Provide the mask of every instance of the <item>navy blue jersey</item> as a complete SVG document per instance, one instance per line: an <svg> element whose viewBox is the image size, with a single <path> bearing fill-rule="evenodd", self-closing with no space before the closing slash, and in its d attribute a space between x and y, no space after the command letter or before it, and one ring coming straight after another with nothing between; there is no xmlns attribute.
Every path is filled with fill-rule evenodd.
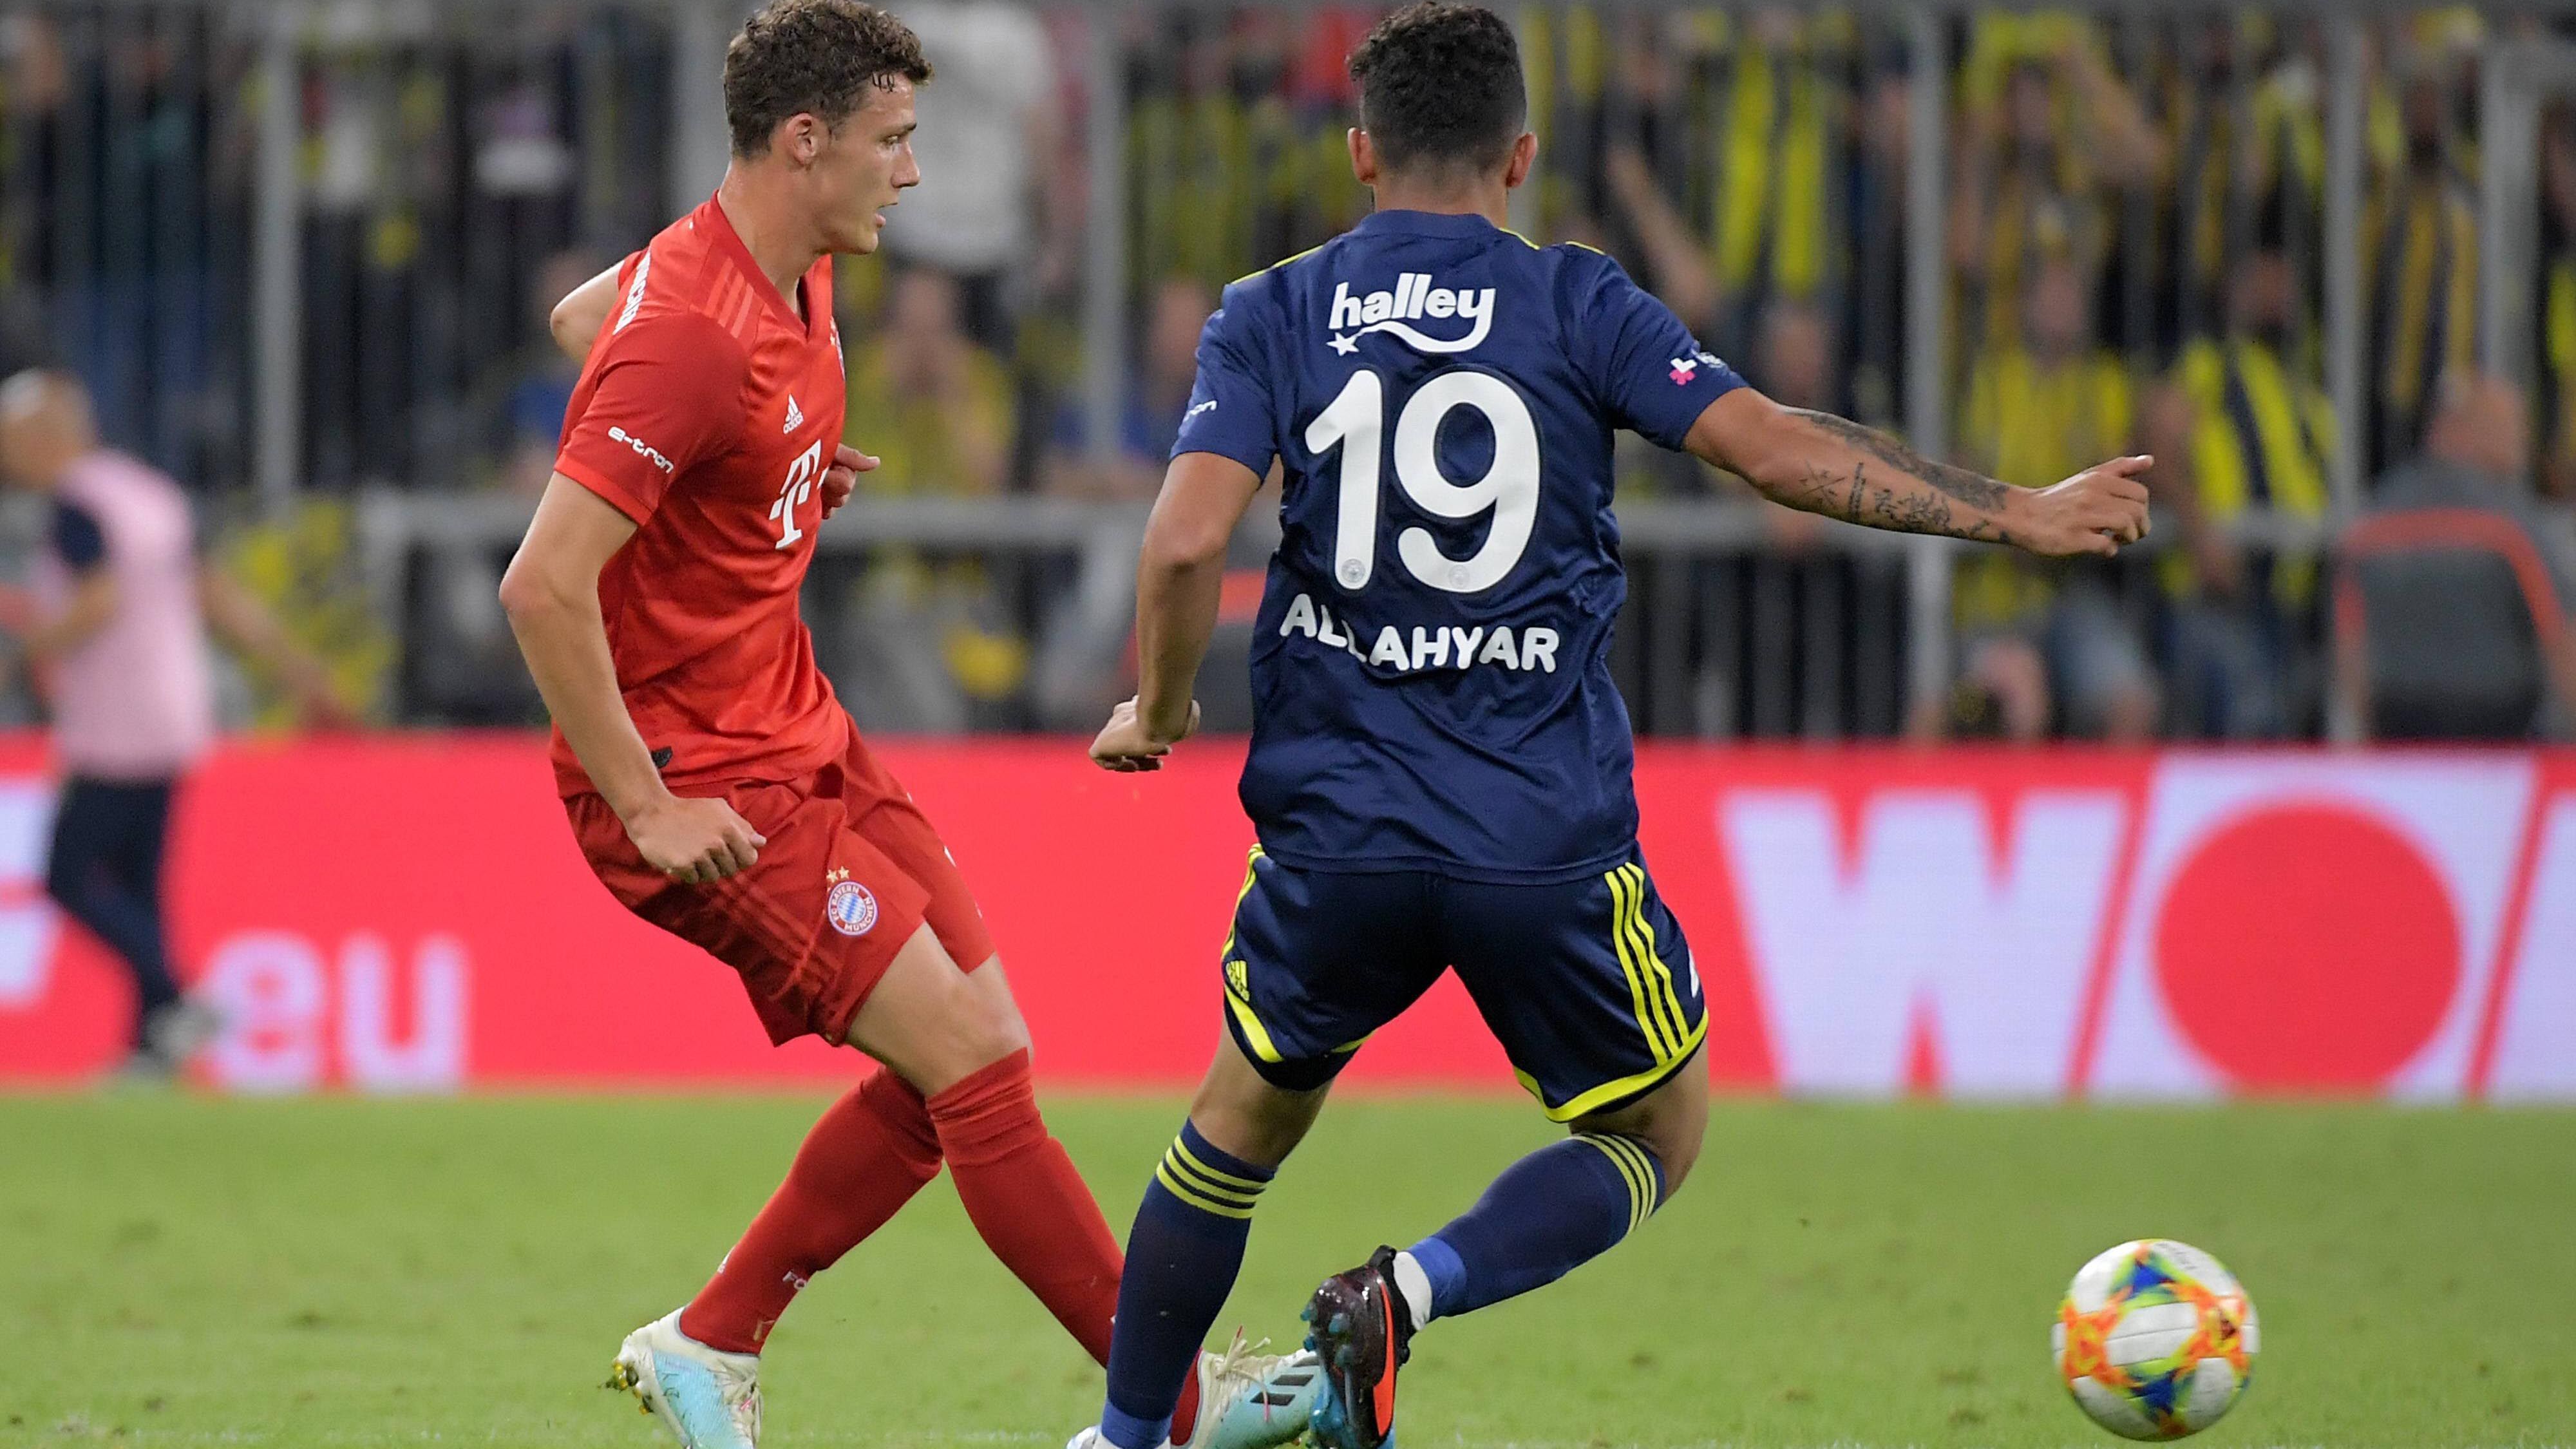
<svg viewBox="0 0 2576 1449"><path fill-rule="evenodd" d="M1214 452L1266 475L1275 456L1284 465L1283 541L1271 564L1250 662L1256 723L1240 795L1268 854L1317 871L1428 870L1472 880L1545 883L1597 872L1626 858L1636 832L1630 721L1606 666L1612 629L1626 590L1612 505L1614 432L1622 426L1677 449L1706 406L1743 382L1601 252L1567 246L1539 248L1477 216L1381 211L1329 244L1231 285L1200 339L1197 383L1173 453Z"/></svg>

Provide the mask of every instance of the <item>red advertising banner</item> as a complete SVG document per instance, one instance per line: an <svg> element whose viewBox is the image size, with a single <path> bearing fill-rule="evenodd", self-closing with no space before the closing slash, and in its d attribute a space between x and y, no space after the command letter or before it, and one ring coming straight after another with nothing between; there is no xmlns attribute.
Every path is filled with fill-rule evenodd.
<svg viewBox="0 0 2576 1449"><path fill-rule="evenodd" d="M1710 1069L1728 1087L1818 1094L2164 1098L2312 1091L2424 1100L2576 1098L2576 755L2526 752L2056 752L1653 748L1638 760L1649 864L1688 933L1711 1008ZM169 871L172 932L183 973L223 1007L231 1026L200 1071L230 1091L426 1091L534 1085L751 1085L848 1077L856 1060L811 1042L773 1051L724 967L620 911L573 852L538 740L510 734L242 744L218 754L185 789ZM985 906L1051 1083L1178 1087L1195 1080L1219 1035L1216 957L1251 836L1232 795L1240 745L1200 741L1157 776L1108 776L1075 743L1049 741L887 742L880 751L936 821ZM0 1084L77 1083L118 1057L128 996L113 962L42 897L52 789L39 741L0 739ZM1361 1054L1352 1081L1509 1090L1510 1074L1463 994L1447 983Z"/></svg>

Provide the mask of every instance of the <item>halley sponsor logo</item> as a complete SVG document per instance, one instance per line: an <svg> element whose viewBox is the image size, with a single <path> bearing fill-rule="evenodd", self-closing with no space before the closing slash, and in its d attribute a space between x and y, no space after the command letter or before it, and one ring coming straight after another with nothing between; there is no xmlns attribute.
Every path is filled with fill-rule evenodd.
<svg viewBox="0 0 2576 1449"><path fill-rule="evenodd" d="M674 470L674 465L668 457L639 438L626 432L622 427L613 425L609 431L611 440L626 443L633 452L651 462L663 472L670 475Z"/></svg>
<svg viewBox="0 0 2576 1449"><path fill-rule="evenodd" d="M646 292L651 260L649 252L639 259L620 315L611 335L622 332L637 316Z"/></svg>
<svg viewBox="0 0 2576 1449"><path fill-rule="evenodd" d="M1355 352L1359 337L1383 330L1420 352L1442 354L1470 351L1486 339L1493 321L1496 291L1491 287L1471 290L1433 287L1431 273L1403 273L1393 290L1354 295L1347 282L1338 282L1330 313L1331 343L1337 353ZM1452 338L1430 336L1409 324L1425 319L1466 321L1472 325L1465 335Z"/></svg>

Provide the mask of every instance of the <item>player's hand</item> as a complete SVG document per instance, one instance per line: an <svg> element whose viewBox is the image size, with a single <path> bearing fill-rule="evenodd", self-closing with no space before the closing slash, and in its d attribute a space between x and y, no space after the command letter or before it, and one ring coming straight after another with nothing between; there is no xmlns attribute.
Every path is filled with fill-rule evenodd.
<svg viewBox="0 0 2576 1449"><path fill-rule="evenodd" d="M2044 557L2082 554L2115 555L2121 546L2141 541L2149 532L2148 491L2140 476L2153 465L2153 457L2141 455L2113 459L2052 487L2019 496L2018 516L2007 520L2013 543Z"/></svg>
<svg viewBox="0 0 2576 1449"><path fill-rule="evenodd" d="M1147 772L1161 769L1162 757L1168 755L1173 745L1195 732L1201 719L1201 708L1195 700L1191 702L1187 724L1178 737L1157 740L1147 729L1139 713L1138 701L1133 698L1116 706L1109 721L1090 747L1091 758L1103 768L1116 772Z"/></svg>
<svg viewBox="0 0 2576 1449"><path fill-rule="evenodd" d="M882 459L863 453L845 443L837 446L834 463L825 472L822 482L822 517L828 519L853 496L859 474L873 470L880 466Z"/></svg>
<svg viewBox="0 0 2576 1449"><path fill-rule="evenodd" d="M626 825L628 835L648 865L677 882L692 884L708 883L730 877L753 866L766 839L722 799L665 797L641 809Z"/></svg>

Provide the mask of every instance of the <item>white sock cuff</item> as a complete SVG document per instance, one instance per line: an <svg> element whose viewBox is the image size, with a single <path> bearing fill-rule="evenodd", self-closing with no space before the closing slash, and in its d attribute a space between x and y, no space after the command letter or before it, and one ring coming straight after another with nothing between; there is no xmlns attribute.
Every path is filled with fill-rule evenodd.
<svg viewBox="0 0 2576 1449"><path fill-rule="evenodd" d="M1408 1250L1396 1253L1393 1264L1393 1278L1410 1311L1414 1329L1418 1331L1433 1319L1433 1290L1425 1271Z"/></svg>

